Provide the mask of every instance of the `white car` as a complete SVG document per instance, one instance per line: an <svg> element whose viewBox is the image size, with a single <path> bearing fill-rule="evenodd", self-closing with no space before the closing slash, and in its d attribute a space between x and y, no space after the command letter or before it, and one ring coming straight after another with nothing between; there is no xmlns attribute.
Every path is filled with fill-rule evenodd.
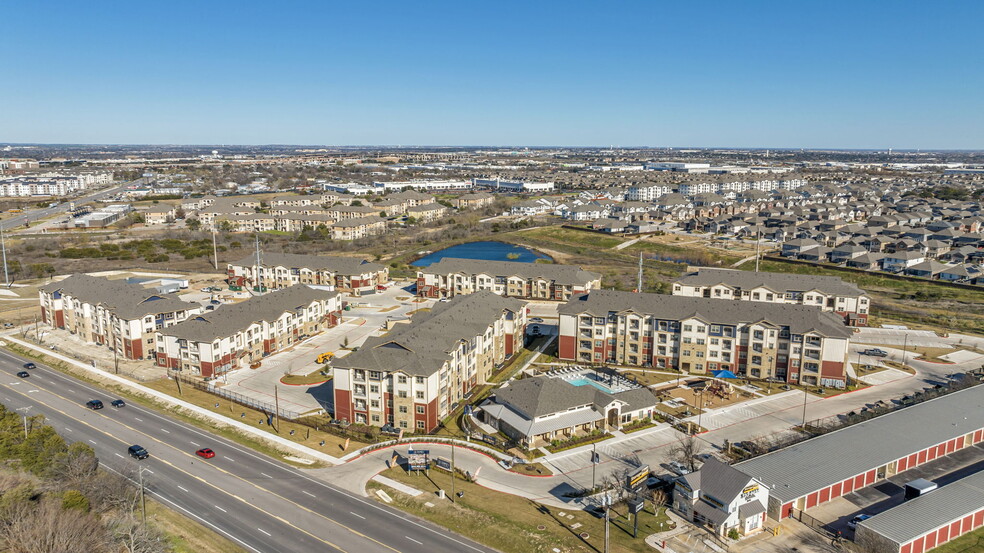
<svg viewBox="0 0 984 553"><path fill-rule="evenodd" d="M690 473L691 471L688 467L677 461L670 461L667 466L671 470L681 476L685 475Z"/></svg>

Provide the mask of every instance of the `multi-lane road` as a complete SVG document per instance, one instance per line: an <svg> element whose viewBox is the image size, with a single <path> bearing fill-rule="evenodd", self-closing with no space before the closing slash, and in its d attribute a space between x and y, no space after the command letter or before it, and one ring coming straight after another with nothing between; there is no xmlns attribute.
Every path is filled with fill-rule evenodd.
<svg viewBox="0 0 984 553"><path fill-rule="evenodd" d="M420 521L372 500L353 495L283 463L139 405L130 404L118 409L108 406L114 396L91 385L39 364L27 379L15 377L26 360L0 350L0 399L6 407L31 416L42 414L66 440L86 442L93 447L103 467L137 480L141 475L149 493L162 502L222 534L246 550L258 553L335 551L353 553L382 552L484 553L494 551L442 528ZM151 456L140 462L127 456L127 448L135 443L145 447ZM209 461L196 456L194 451L207 446L218 454ZM96 411L86 409L85 402L91 399L101 399L107 407Z"/></svg>
<svg viewBox="0 0 984 553"><path fill-rule="evenodd" d="M87 195L62 201L52 198L52 202L59 201L54 207L49 207L34 209L29 209L19 214L5 214L0 223L0 229L6 230L15 229L36 221L47 218L60 213L67 213L70 201L80 205L87 202L98 201L119 193L128 185L139 183L141 179L115 186Z"/></svg>

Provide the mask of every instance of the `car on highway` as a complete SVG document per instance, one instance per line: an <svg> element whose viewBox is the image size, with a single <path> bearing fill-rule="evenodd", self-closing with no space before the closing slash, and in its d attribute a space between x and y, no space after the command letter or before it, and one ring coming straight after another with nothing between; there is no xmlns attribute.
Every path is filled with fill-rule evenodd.
<svg viewBox="0 0 984 553"><path fill-rule="evenodd" d="M30 373L26 371L20 371L15 375L21 378L26 378L30 376Z"/></svg>
<svg viewBox="0 0 984 553"><path fill-rule="evenodd" d="M126 404L122 399L112 400L111 405L115 408L121 408L125 406Z"/></svg>
<svg viewBox="0 0 984 553"><path fill-rule="evenodd" d="M852 518L847 524L850 529L856 530L858 524L872 517L872 515L862 513Z"/></svg>
<svg viewBox="0 0 984 553"><path fill-rule="evenodd" d="M889 354L886 351L878 348L870 348L862 351L861 354L865 355L877 357L885 357Z"/></svg>
<svg viewBox="0 0 984 553"><path fill-rule="evenodd" d="M128 449L128 454L138 460L142 460L149 457L149 453L146 449L139 445L131 445Z"/></svg>
<svg viewBox="0 0 984 553"><path fill-rule="evenodd" d="M209 448L203 448L196 451L196 455L206 459L210 459L215 457L215 452Z"/></svg>
<svg viewBox="0 0 984 553"><path fill-rule="evenodd" d="M98 410L104 407L102 400L90 400L86 402L85 406L90 409L94 410Z"/></svg>
<svg viewBox="0 0 984 553"><path fill-rule="evenodd" d="M32 362L28 362L23 365L23 368L28 370L37 368L36 367L36 364Z"/></svg>

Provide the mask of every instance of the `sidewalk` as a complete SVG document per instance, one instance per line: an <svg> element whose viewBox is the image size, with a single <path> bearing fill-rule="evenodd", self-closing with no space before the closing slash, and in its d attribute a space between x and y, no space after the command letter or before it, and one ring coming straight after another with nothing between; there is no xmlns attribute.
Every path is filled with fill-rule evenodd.
<svg viewBox="0 0 984 553"><path fill-rule="evenodd" d="M205 409L176 398L164 393L148 388L124 378L81 362L61 354L9 336L4 336L2 340L7 341L57 359L81 369L94 375L99 378L107 380L123 386L133 391L193 413L200 418L213 421L218 424L227 426L246 434L266 441L309 458L325 462L334 465L340 463L339 459L275 435L263 431L229 418L219 416Z"/></svg>

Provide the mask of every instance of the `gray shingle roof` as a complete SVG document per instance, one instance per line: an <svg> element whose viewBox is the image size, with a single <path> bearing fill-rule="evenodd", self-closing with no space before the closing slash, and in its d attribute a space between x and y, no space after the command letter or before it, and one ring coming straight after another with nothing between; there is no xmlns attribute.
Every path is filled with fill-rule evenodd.
<svg viewBox="0 0 984 553"><path fill-rule="evenodd" d="M833 484L895 461L911 454L961 436L984 427L984 386L976 386L891 413L737 464L737 468L749 474L770 487L770 493L785 502L791 501Z"/></svg>
<svg viewBox="0 0 984 553"><path fill-rule="evenodd" d="M279 266L291 268L305 268L313 270L325 270L345 276L359 275L371 272L377 272L385 268L381 265L377 264L355 257L327 256L275 253L263 253L261 257L262 267L269 267ZM230 265L247 267L254 266L256 261L255 255L250 255L230 264Z"/></svg>
<svg viewBox="0 0 984 553"><path fill-rule="evenodd" d="M676 296L658 294L621 292L605 290L596 290L588 294L574 296L557 310L560 315L577 315L585 312L597 316L605 316L611 311L645 313L664 320L679 320L695 317L709 323L731 325L742 322L747 323L764 320L776 326L788 326L792 333L797 334L814 331L829 337L849 338L853 333L845 326L841 317L812 306Z"/></svg>
<svg viewBox="0 0 984 553"><path fill-rule="evenodd" d="M749 475L711 456L700 468L699 484L701 492L711 495L726 505L730 504L743 490L753 478Z"/></svg>
<svg viewBox="0 0 984 553"><path fill-rule="evenodd" d="M312 302L337 296L338 292L314 289L304 285L299 284L264 295L254 297L239 303L222 306L215 310L192 317L185 321L161 331L163 335L200 342L209 342L216 339L230 336L254 323L262 321L270 322L277 319L286 312L309 306Z"/></svg>
<svg viewBox="0 0 984 553"><path fill-rule="evenodd" d="M984 504L984 470L942 487L928 494L903 503L862 522L858 526L886 537L895 542L903 544L947 524L954 522L981 509Z"/></svg>
<svg viewBox="0 0 984 553"><path fill-rule="evenodd" d="M559 284L583 284L601 278L600 274L584 270L576 266L542 263L532 263L509 261L497 261L455 258L444 258L438 262L419 270L423 273L428 274L446 275L454 273L473 274L483 273L493 276L511 277L513 276L525 279L542 278L553 281Z"/></svg>
<svg viewBox="0 0 984 553"><path fill-rule="evenodd" d="M134 320L147 315L199 308L197 304L185 302L173 294L161 294L137 284L129 284L122 280L114 280L82 274L74 274L60 281L43 286L39 289L47 293L61 292L88 303L105 306L121 319Z"/></svg>
<svg viewBox="0 0 984 553"><path fill-rule="evenodd" d="M857 296L864 295L863 291L853 284L845 282L840 277L828 276L759 272L754 272L730 269L700 268L695 272L687 273L675 282L690 286L710 286L721 284L744 290L760 287L765 287L779 293L800 292L815 290L828 294L842 296Z"/></svg>
<svg viewBox="0 0 984 553"><path fill-rule="evenodd" d="M428 376L439 370L451 357L450 353L463 339L467 340L484 332L492 322L499 319L504 311L519 313L525 308L525 303L517 299L503 297L484 291L457 297L446 303L439 303L429 312L417 313L409 325L399 325L385 336L369 337L358 351L334 361L333 366L340 368L376 370L387 372L402 371L410 375Z"/></svg>

